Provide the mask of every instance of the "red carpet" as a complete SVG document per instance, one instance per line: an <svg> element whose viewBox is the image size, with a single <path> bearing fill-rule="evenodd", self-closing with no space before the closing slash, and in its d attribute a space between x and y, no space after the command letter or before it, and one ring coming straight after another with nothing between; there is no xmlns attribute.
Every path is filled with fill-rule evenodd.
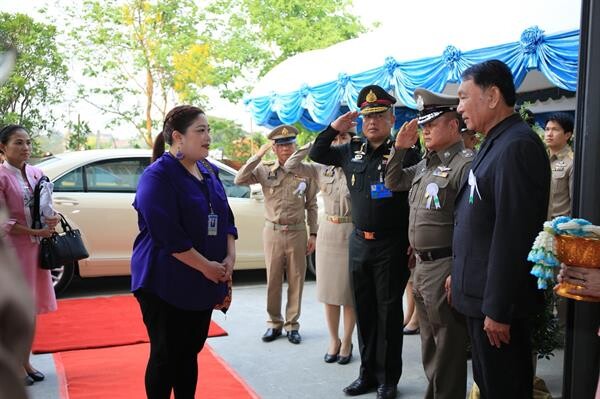
<svg viewBox="0 0 600 399"><path fill-rule="evenodd" d="M99 349L74 351L54 354L59 383L63 388L61 394L61 399L97 399L101 398L122 399L130 399L145 398L144 376L149 350L149 344L139 344ZM232 399L259 398L243 381L235 372L228 367L220 357L206 344L199 356L199 377L196 398L209 399L215 398Z"/></svg>
<svg viewBox="0 0 600 399"><path fill-rule="evenodd" d="M58 311L50 313L39 315L37 320L36 333L33 346L33 353L43 353L117 346L148 342L147 332L143 323L138 303L132 295L78 299L67 299L58 301ZM228 335L217 323L211 322L209 333L209 337Z"/></svg>

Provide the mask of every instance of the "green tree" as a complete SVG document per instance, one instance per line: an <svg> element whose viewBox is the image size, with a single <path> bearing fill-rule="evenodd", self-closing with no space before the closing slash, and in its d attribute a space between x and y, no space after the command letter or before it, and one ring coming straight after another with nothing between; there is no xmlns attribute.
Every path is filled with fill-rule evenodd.
<svg viewBox="0 0 600 399"><path fill-rule="evenodd" d="M67 8L70 34L73 41L70 46L84 65L85 83L81 91L82 97L106 113L114 116L113 124L127 123L135 129L149 146L168 108L175 103L191 103L204 106L203 89L209 86L218 88L222 96L234 102L239 100L249 89L248 83L280 61L299 52L320 48L355 36L364 30L357 20L345 11L350 4L349 0L288 0L206 0L201 9L195 0L84 0Z"/></svg>
<svg viewBox="0 0 600 399"><path fill-rule="evenodd" d="M211 148L217 148L222 150L224 158L236 161L244 162L266 142L266 138L262 134L258 133L251 135L242 129L240 125L230 120L214 117L210 117L211 135Z"/></svg>
<svg viewBox="0 0 600 399"><path fill-rule="evenodd" d="M204 103L199 90L212 82L211 67L208 56L209 47L197 30L197 24L204 19L194 0L85 0L67 7L69 35L72 40L69 46L74 49L77 57L85 66L83 70L85 84L80 85L81 98L95 106L103 112L113 117L111 126L126 123L136 131L148 146L152 145L153 137L170 106L175 102Z"/></svg>
<svg viewBox="0 0 600 399"><path fill-rule="evenodd" d="M0 48L15 47L18 53L14 70L6 82L0 86L0 124L17 123L26 127L34 140L34 153L39 153L40 149L35 139L41 134L50 132L52 122L55 118L50 106L59 103L62 99L62 89L67 79L67 70L63 56L59 50L56 41L57 32L54 26L34 21L31 17L21 14L12 14L2 12L0 16Z"/></svg>
<svg viewBox="0 0 600 399"><path fill-rule="evenodd" d="M85 150L92 148L88 144L88 139L92 132L90 127L88 123L80 120L80 116L78 114L77 123L69 122L68 125L70 131L65 148L76 151Z"/></svg>
<svg viewBox="0 0 600 399"><path fill-rule="evenodd" d="M278 63L296 54L306 51L324 48L339 42L353 38L367 30L360 23L359 19L346 11L351 4L351 0L241 0L247 12L249 20L253 26L260 27L259 35L265 45L277 48L266 61L261 72L265 73Z"/></svg>

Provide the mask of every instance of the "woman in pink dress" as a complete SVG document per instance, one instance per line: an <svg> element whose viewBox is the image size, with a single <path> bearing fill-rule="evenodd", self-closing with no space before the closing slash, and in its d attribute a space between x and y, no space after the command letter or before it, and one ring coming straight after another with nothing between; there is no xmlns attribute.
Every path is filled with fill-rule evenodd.
<svg viewBox="0 0 600 399"><path fill-rule="evenodd" d="M19 260L26 280L29 286L36 305L36 310L38 314L56 310L57 304L49 270L42 270L39 266L39 240L43 237L48 237L52 234L59 219L57 215L43 219L45 226L39 230L31 228L32 220L33 190L43 174L41 170L25 163L30 158L32 149L31 140L24 127L17 125L9 125L0 130L0 150L6 159L0 166L0 206L7 209L7 218L1 224L1 233L5 234L14 248ZM44 375L33 367L28 359L23 366L25 374L25 384L29 385L44 379Z"/></svg>

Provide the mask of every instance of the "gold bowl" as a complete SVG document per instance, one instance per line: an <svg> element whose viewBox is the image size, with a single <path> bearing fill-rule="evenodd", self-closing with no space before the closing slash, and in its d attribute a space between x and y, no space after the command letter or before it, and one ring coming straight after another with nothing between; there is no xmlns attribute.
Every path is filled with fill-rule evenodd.
<svg viewBox="0 0 600 399"><path fill-rule="evenodd" d="M557 257L559 261L571 266L586 268L600 268L600 240L596 239L564 235L556 235L555 240ZM558 295L581 301L600 302L600 297L585 295L579 295L567 291L575 291L585 289L580 285L575 285L563 282L554 289Z"/></svg>

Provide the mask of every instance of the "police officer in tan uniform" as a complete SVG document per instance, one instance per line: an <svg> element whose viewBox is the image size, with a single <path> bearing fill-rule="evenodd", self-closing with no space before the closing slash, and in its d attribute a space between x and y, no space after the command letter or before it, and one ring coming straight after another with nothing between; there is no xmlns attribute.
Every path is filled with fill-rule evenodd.
<svg viewBox="0 0 600 399"><path fill-rule="evenodd" d="M573 152L569 144L572 136L574 123L570 115L563 113L556 113L547 120L545 127L544 140L548 148L552 173L550 199L549 204L548 219L552 219L558 216L570 216L571 212L572 191L573 181Z"/></svg>
<svg viewBox="0 0 600 399"><path fill-rule="evenodd" d="M348 260L349 237L353 230L352 221L350 195L343 169L340 167L301 162L310 151L310 143L294 153L285 164L285 168L301 176L314 179L318 184L322 195L325 214L319 225L319 233L316 244L316 271L317 297L319 301L325 304L325 314L330 337L329 347L324 357L325 363L334 363L345 364L349 363L352 357L352 336L356 320L352 302L352 298ZM348 132L340 132L331 145L341 145L349 142L356 133L354 129ZM339 338L339 327L341 308L343 308L343 321L344 329L342 339Z"/></svg>
<svg viewBox="0 0 600 399"><path fill-rule="evenodd" d="M301 312L301 303L306 267L306 256L314 251L317 232L317 206L316 195L318 191L318 185L310 179L293 174L284 169L283 165L296 149L295 143L298 132L294 126L282 125L271 131L268 137L273 142L262 146L255 156L251 157L239 171L235 179L235 184L248 185L257 183L261 184L264 196L265 208L265 226L263 232L263 242L267 274L267 296L268 328L262 338L263 342L271 342L281 335L283 327L286 331L288 340L297 345L301 342L298 320ZM282 289L284 272L288 282L287 300L285 321L281 313ZM261 162L262 157L272 147L277 157L277 161ZM308 222L309 234L305 231Z"/></svg>
<svg viewBox="0 0 600 399"><path fill-rule="evenodd" d="M464 398L466 394L467 361L466 356L467 332L464 317L451 307L446 292L446 285L452 268L452 239L454 219L454 200L461 183L468 172L474 153L464 147L460 132L461 119L457 112L458 98L436 94L424 89L417 89L414 94L420 111L418 118L404 124L396 138L395 151L387 166L385 185L393 191L401 191L409 189L409 241L416 254L416 263L413 280L415 303L420 325L423 364L429 383L425 398L432 399L446 399ZM402 161L406 152L418 139L417 124L422 128L427 154L421 162L409 168L402 168Z"/></svg>

